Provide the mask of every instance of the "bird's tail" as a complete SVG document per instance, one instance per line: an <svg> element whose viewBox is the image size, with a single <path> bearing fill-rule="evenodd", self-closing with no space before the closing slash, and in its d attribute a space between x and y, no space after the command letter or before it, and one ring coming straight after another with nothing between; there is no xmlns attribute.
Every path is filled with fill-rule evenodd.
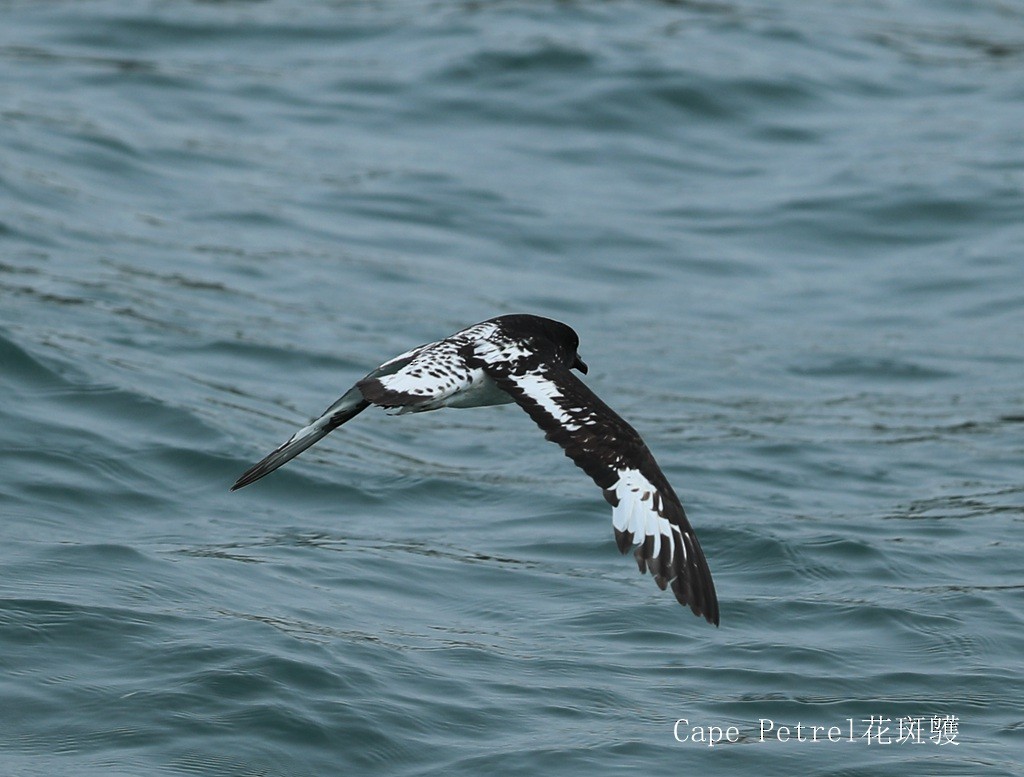
<svg viewBox="0 0 1024 777"><path fill-rule="evenodd" d="M358 388L353 387L320 417L294 434L291 438L241 475L229 490L234 491L258 480L294 458L366 408L370 403L365 400Z"/></svg>

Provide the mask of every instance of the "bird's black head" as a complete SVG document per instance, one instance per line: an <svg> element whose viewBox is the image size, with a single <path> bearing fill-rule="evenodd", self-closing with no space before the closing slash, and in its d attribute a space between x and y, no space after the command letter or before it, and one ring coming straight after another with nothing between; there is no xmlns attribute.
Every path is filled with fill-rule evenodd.
<svg viewBox="0 0 1024 777"><path fill-rule="evenodd" d="M580 342L577 333L570 327L560 322L548 319L542 319L546 324L548 337L555 345L557 351L567 366L578 370L583 374L587 374L588 368L586 364L578 355L578 350Z"/></svg>
<svg viewBox="0 0 1024 777"><path fill-rule="evenodd" d="M576 369L587 375L587 364L578 356L579 338L576 332L566 324L547 318L526 314L519 314L500 317L504 325L516 330L523 336L537 337L552 343L557 356L567 367Z"/></svg>

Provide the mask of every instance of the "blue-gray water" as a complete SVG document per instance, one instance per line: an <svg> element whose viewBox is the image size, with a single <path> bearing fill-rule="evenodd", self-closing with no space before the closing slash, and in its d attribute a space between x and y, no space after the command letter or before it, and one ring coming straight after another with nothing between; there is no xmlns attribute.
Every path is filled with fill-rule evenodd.
<svg viewBox="0 0 1024 777"><path fill-rule="evenodd" d="M762 775L1021 775L1024 761L1024 8L1012 2L491 2L13 2L0 3L0 763L2 775ZM721 601L721 629L693 617L614 549L609 509L597 490L515 406L391 418L374 410L259 484L229 495L232 480L384 358L487 317L524 310L562 319L580 331L589 384L641 431L685 503L710 561ZM857 742L796 742L795 726L846 726L853 719ZM694 727L736 726L739 742L711 747L673 737ZM931 718L957 717L956 744L931 742ZM898 718L923 718L922 742L896 742ZM790 742L760 741L759 719L794 728ZM874 718L889 718L883 738L862 737Z"/></svg>

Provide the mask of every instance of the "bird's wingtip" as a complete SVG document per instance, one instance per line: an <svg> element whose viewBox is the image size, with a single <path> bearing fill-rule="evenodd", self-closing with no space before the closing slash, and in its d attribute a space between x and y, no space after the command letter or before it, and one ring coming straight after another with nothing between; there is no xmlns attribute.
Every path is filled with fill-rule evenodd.
<svg viewBox="0 0 1024 777"><path fill-rule="evenodd" d="M259 472L260 466L258 465L244 472L229 488L229 492L234 492L258 480L265 472Z"/></svg>

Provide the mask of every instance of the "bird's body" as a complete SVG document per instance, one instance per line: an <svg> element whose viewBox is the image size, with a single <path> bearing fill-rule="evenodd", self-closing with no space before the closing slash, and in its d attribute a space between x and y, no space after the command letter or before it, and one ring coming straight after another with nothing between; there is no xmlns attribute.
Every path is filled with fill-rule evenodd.
<svg viewBox="0 0 1024 777"><path fill-rule="evenodd" d="M662 590L670 584L678 600L717 626L719 619L717 596L704 555L680 502L638 433L594 394L570 370L588 371L577 353L579 338L566 324L533 315L504 315L476 324L439 341L420 346L387 361L365 376L319 417L241 476L231 490L250 484L284 464L372 404L398 414L429 411L446 407L461 408L518 403L576 464L594 479L613 508L613 524L617 545L623 554L636 543L634 554L641 572L649 570Z"/></svg>

